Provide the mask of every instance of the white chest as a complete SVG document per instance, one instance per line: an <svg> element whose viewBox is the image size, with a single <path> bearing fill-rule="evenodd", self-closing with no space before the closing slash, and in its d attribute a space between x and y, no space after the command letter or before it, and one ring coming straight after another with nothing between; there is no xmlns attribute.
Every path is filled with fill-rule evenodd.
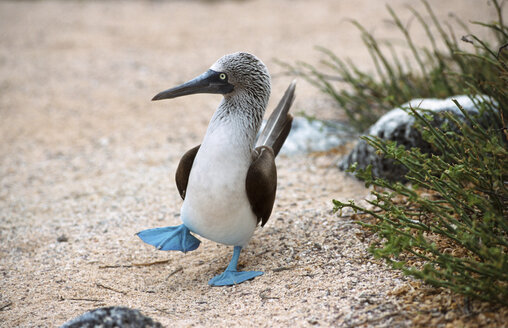
<svg viewBox="0 0 508 328"><path fill-rule="evenodd" d="M181 216L183 222L190 230L208 239L225 244L242 246L247 243L254 231L257 223L256 218L251 209L246 193L245 181L247 172L251 162L251 146L245 136L244 131L228 124L224 124L208 131L206 136L195 159L189 178L185 200L182 207Z"/></svg>

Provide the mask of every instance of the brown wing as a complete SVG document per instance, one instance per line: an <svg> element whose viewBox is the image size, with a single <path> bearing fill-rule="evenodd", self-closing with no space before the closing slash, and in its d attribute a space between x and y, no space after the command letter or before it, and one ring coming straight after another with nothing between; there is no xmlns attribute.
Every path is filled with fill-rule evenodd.
<svg viewBox="0 0 508 328"><path fill-rule="evenodd" d="M185 153L181 159L176 172L175 177L177 187L179 192L182 199L185 199L185 195L188 183L189 176L190 174L195 157L200 147L200 144Z"/></svg>
<svg viewBox="0 0 508 328"><path fill-rule="evenodd" d="M256 147L254 154L254 159L247 173L246 182L246 187L247 195L253 211L258 219L258 224L260 220L263 227L271 215L276 193L277 181L277 176L275 162L275 156L272 148L266 146Z"/></svg>

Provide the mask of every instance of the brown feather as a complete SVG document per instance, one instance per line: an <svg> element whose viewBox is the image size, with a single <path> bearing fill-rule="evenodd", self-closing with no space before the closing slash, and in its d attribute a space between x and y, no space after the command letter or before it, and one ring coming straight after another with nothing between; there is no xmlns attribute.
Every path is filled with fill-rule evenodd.
<svg viewBox="0 0 508 328"><path fill-rule="evenodd" d="M275 162L275 156L271 147L261 146L262 147L257 147L253 153L253 161L247 173L246 182L246 187L247 195L253 211L257 217L259 223L261 220L261 226L264 226L270 216L272 211L276 193L277 181L277 176Z"/></svg>
<svg viewBox="0 0 508 328"><path fill-rule="evenodd" d="M285 119L284 124L281 128L280 132L276 139L274 141L273 145L271 146L274 152L276 158L285 141L287 137L290 132L292 125L293 117L291 114L287 114Z"/></svg>
<svg viewBox="0 0 508 328"><path fill-rule="evenodd" d="M188 183L189 177L195 157L200 147L200 144L185 153L181 159L178 166L175 176L176 184L179 192L182 199L185 199L185 195Z"/></svg>

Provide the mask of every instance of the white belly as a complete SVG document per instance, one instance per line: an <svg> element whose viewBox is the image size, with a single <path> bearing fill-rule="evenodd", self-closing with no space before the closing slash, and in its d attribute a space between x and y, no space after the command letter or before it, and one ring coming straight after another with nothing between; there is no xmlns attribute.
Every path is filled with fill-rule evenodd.
<svg viewBox="0 0 508 328"><path fill-rule="evenodd" d="M206 137L195 159L190 175L185 198L181 211L181 218L184 224L193 232L213 241L227 245L244 246L252 236L257 224L257 219L251 208L247 197L245 183L247 171L251 163L251 150L245 145L237 144L230 134L230 130L218 131Z"/></svg>

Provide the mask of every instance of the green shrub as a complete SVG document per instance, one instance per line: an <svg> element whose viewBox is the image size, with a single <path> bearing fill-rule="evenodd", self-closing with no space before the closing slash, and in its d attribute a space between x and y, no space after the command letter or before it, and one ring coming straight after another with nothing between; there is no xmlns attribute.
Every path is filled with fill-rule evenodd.
<svg viewBox="0 0 508 328"><path fill-rule="evenodd" d="M328 59L324 62L334 69L348 86L347 91L336 89L329 76L306 64L299 64L292 68L322 90L332 96L359 128L363 129L383 112L416 97L441 97L466 93L473 101L476 95L487 95L488 101L479 105L481 115L487 114L494 118L494 123L487 126L480 123L477 117L471 117L456 103L466 118L464 123L450 114L444 113L448 125L453 124L457 129L432 126L430 117L412 108L407 109L415 118L416 124L423 137L435 150L435 154L424 154L418 149L406 149L396 143L366 136L366 141L386 157L393 158L408 169L406 177L410 184L395 183L373 178L369 169L356 172L358 176L374 187L368 207L359 206L352 201L345 203L334 200L334 211L350 208L365 215L359 222L378 236L369 248L374 255L385 259L396 268L435 286L445 287L467 296L508 305L508 151L506 123L508 119L508 44L493 52L487 43L472 35L462 38L466 42L472 44L473 50L469 52L460 51L454 34L446 33L433 14L429 4L424 3L441 38L447 46L448 54L438 51L435 39L422 17L413 9L414 15L425 28L433 49L418 49L394 12L388 8L396 25L401 29L419 68L417 72L404 69L395 55L389 62L380 50L378 42L357 23L376 64L379 77L373 77L361 72L350 62L346 63L322 48ZM498 13L498 21L492 24L476 23L485 26L494 32L498 45L508 41L508 27L503 24L500 2L493 0Z"/></svg>
<svg viewBox="0 0 508 328"><path fill-rule="evenodd" d="M483 129L474 117L467 117L468 124L460 124L462 133L449 135L445 130L434 128L428 120L413 110L412 112L425 130L424 138L435 146L442 155L438 156L423 154L417 149L408 150L394 143L370 137L365 138L369 143L381 151L384 155L397 160L410 170L406 177L413 184L390 183L382 179L373 179L368 169L357 173L366 183L376 187L372 193L376 198L368 202L374 207L369 209L357 205L353 202L345 203L334 200L335 211L348 207L374 217L375 223L358 222L376 233L379 238L370 248L375 256L384 258L396 268L436 286L447 287L457 292L484 300L508 304L508 152L502 129ZM456 120L452 115L448 114L448 119Z"/></svg>

